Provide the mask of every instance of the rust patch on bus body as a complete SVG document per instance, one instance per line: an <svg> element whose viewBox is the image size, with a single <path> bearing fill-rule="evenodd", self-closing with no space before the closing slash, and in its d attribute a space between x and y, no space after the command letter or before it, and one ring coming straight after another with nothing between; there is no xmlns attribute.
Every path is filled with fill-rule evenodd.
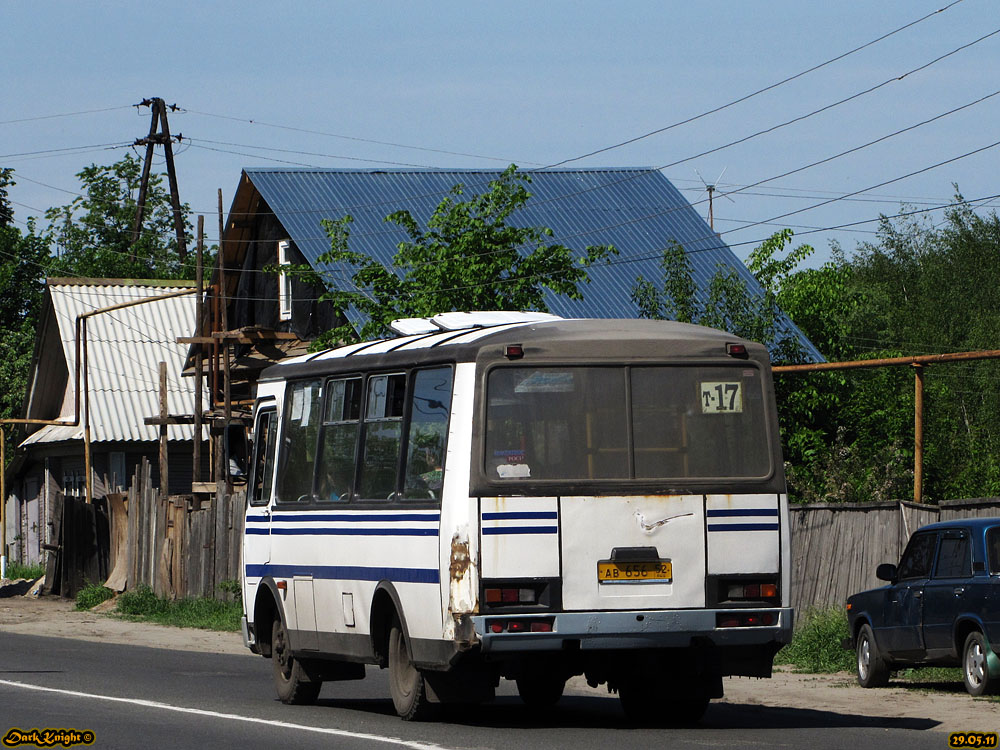
<svg viewBox="0 0 1000 750"><path fill-rule="evenodd" d="M457 532L453 537L451 544L450 570L450 580L453 585L461 581L466 575L471 564L471 559L469 546L469 542L460 538Z"/></svg>

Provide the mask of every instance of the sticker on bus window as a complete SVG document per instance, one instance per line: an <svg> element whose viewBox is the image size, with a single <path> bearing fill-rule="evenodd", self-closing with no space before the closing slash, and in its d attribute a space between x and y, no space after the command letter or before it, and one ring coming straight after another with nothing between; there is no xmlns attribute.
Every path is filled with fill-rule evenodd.
<svg viewBox="0 0 1000 750"><path fill-rule="evenodd" d="M739 413L743 411L743 399L742 386L740 382L729 382L708 381L700 383L700 400L702 413L711 414Z"/></svg>
<svg viewBox="0 0 1000 750"><path fill-rule="evenodd" d="M530 478L530 467L526 464L501 464L496 467L497 472L500 479L519 479Z"/></svg>

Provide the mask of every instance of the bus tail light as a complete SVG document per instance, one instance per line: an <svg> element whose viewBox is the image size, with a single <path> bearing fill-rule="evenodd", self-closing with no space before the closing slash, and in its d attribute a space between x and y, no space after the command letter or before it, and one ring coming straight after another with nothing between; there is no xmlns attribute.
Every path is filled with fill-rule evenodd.
<svg viewBox="0 0 1000 750"><path fill-rule="evenodd" d="M770 626L776 625L777 619L775 613L769 612L731 612L721 613L716 614L716 628Z"/></svg>
<svg viewBox="0 0 1000 750"><path fill-rule="evenodd" d="M498 588L485 588L485 597L487 604L495 605L498 604L537 604L537 594L535 590L531 588Z"/></svg>
<svg viewBox="0 0 1000 750"><path fill-rule="evenodd" d="M497 620L493 620L489 623L488 628L489 632L494 633L544 633L553 632L554 626L554 618L515 618L517 619Z"/></svg>
<svg viewBox="0 0 1000 750"><path fill-rule="evenodd" d="M778 597L778 588L776 584L770 583L737 583L728 585L727 597L731 600L740 600L773 599Z"/></svg>

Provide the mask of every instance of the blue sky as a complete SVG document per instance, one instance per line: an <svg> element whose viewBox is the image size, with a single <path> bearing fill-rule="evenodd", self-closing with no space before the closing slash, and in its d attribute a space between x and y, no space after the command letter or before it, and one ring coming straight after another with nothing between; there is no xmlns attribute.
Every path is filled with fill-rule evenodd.
<svg viewBox="0 0 1000 750"><path fill-rule="evenodd" d="M170 115L170 129L186 138L175 150L181 197L215 229L218 188L228 209L242 167L292 163L336 167L501 167L513 162L527 169L572 159L703 113L835 57L947 5L952 0L805 2L544 2L194 3L183 0L167 4L50 2L2 4L4 74L0 79L0 166L15 167L18 183L10 192L18 221L72 200L80 168L119 160L130 148L81 148L130 142L148 132L150 111L129 106L154 95L183 109ZM716 229L742 258L769 233L788 225L817 249L813 266L828 257L831 240L849 250L874 237L875 224L826 230L899 212L901 202L916 208L947 203L956 182L969 200L1000 194L1000 145L896 182L908 174L1000 141L1000 95L852 154L756 187L733 191L841 153L999 91L1000 33L899 80L891 80L1000 28L995 0L962 0L940 13L850 56L715 114L566 166L657 166L707 216L703 178L733 195L715 200ZM699 155L890 81L871 93L713 154ZM975 204L987 212L1000 204L994 198Z"/></svg>

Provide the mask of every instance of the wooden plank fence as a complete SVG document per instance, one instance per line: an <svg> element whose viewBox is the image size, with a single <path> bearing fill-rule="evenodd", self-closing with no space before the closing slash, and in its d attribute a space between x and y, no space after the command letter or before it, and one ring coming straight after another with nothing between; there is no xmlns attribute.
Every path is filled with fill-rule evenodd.
<svg viewBox="0 0 1000 750"><path fill-rule="evenodd" d="M883 562L897 563L909 537L917 528L928 523L967 517L1000 516L1000 498L946 501L937 506L905 502L893 503L792 505L791 510L792 584L792 604L798 613L810 608L842 606L851 593L885 584L874 577L876 567Z"/></svg>
<svg viewBox="0 0 1000 750"><path fill-rule="evenodd" d="M172 496L163 500L151 481L151 465L144 459L137 469L125 503L111 503L112 529L122 525L128 530L111 552L111 574L105 584L117 590L134 589L140 585L149 585L157 595L170 598L223 596L221 585L226 580L239 580L240 541L242 536L244 493L218 493L208 502L197 502L193 496ZM127 518L114 517L124 512Z"/></svg>
<svg viewBox="0 0 1000 750"><path fill-rule="evenodd" d="M148 584L159 595L174 598L197 596L223 596L222 582L240 579L240 551L243 529L244 493L218 493L208 501L197 503L192 496L174 496L163 501L151 481L151 466L145 459L137 468L127 499L110 496L106 505L81 507L68 501L56 524L62 528L60 553L49 560L50 591L72 597L81 584L98 574L108 576L106 585L117 590ZM897 562L910 535L921 526L935 521L969 517L1000 516L1000 498L945 501L938 506L902 502L896 503L795 505L791 506L792 606L800 613L809 608L841 607L849 594L882 584L873 575L880 562ZM103 562L97 539L111 538L109 564ZM108 524L100 519L106 513L110 518L110 535Z"/></svg>

